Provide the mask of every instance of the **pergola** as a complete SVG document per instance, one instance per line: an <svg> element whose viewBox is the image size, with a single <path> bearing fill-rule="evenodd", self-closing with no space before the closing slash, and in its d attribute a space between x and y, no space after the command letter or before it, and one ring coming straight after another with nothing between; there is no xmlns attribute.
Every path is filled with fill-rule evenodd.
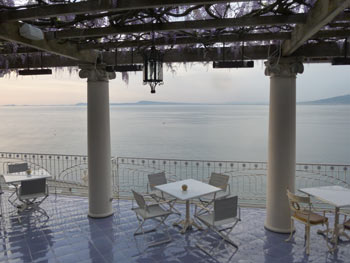
<svg viewBox="0 0 350 263"><path fill-rule="evenodd" d="M22 69L27 69L78 66L80 70L79 77L88 79L88 145L89 167L89 215L93 217L105 217L113 214L111 203L111 178L108 80L116 77L115 71L127 71L145 63L146 55L153 46L160 51L163 63L200 62L222 62L222 67L239 67L247 65L246 60L265 60L265 74L270 77L270 104L267 202L266 228L278 232L290 232L289 212L286 189L294 190L295 178L295 141L296 75L303 72L303 63L318 63L349 64L347 38L350 34L350 0L233 0L229 1L209 0L0 0L0 71L1 75ZM30 29L24 30L24 26Z"/></svg>

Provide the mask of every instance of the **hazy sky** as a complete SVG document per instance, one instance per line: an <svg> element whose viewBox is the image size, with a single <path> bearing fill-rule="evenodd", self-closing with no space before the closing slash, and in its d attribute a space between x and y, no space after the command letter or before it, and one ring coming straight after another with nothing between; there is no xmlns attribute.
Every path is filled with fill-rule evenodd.
<svg viewBox="0 0 350 263"><path fill-rule="evenodd" d="M172 73L170 69L164 68L164 85L156 88L157 94L150 94L150 87L142 85L142 72L134 73L129 73L129 86L121 80L121 74L117 73L117 78L110 82L110 102L136 102L142 100L186 102L204 102L211 103L234 102L269 102L269 77L264 75L263 61L255 61L255 69L212 69L211 64L205 65L199 64L175 66L177 73ZM80 102L86 102L86 79L80 79L76 71L72 73L59 71L50 76L7 76L0 79L0 105L9 104L74 104ZM306 101L350 94L350 66L332 66L328 64L305 64L304 73L297 76L297 101Z"/></svg>

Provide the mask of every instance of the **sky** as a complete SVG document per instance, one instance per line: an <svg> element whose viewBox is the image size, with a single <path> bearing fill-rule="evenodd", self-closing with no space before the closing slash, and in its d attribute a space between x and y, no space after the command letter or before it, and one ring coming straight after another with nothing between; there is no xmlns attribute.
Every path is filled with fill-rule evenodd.
<svg viewBox="0 0 350 263"><path fill-rule="evenodd" d="M117 72L117 78L110 81L110 103L116 103L135 102L143 100L177 102L210 103L225 103L229 102L248 103L269 103L269 77L264 75L264 68L263 61L255 61L255 67L247 69L213 69L211 64L206 65L198 64L174 65L175 73L164 66L164 85L156 87L156 94L150 94L150 87L142 84L142 72L129 72L129 85L122 81L121 74ZM0 79L0 105L15 104L21 105L25 104L40 105L85 103L87 99L87 88L86 79L80 79L77 71L70 72L61 70L54 72L53 75L45 76L6 76ZM350 94L350 66L332 66L328 64L304 64L304 74L297 74L297 101L308 101Z"/></svg>

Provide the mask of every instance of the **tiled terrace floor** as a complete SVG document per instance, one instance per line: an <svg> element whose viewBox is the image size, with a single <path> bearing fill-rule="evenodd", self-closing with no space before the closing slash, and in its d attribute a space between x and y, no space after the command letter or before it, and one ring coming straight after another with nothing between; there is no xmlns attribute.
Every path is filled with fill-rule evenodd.
<svg viewBox="0 0 350 263"><path fill-rule="evenodd" d="M78 197L50 196L43 205L51 218L45 223L32 219L22 218L22 223L19 222L5 195L3 199L4 216L1 221L0 236L0 262L94 262L98 263L109 262L138 262L142 263L153 262L170 262L174 263L183 262L195 263L200 262L239 262L243 263L252 262L256 263L263 262L273 263L278 262L350 262L350 242L341 242L337 253L333 254L328 253L325 240L322 236L316 234L317 227L312 227L311 255L307 256L304 250L304 228L298 223L297 232L293 241L289 243L284 242L288 235L272 233L264 229L265 209L242 208L242 220L236 227L231 235L233 240L240 246L236 254L234 248L227 245L221 252L219 257L215 260L205 254L195 246L196 241L202 231L191 231L184 235L180 234L178 228L170 227L173 242L146 249L142 235L134 238L133 233L137 226L136 217L131 209L131 201L113 201L115 215L102 219L92 219L87 217L88 203L87 198ZM174 215L168 221L168 225L178 217ZM179 204L178 208L183 211L185 206ZM160 233L151 234L147 236L160 235ZM215 240L214 234L210 240Z"/></svg>

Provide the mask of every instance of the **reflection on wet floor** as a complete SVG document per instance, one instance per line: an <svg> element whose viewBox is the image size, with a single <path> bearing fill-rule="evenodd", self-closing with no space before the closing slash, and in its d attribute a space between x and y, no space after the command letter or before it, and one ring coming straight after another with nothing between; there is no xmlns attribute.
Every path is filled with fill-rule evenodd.
<svg viewBox="0 0 350 263"><path fill-rule="evenodd" d="M87 217L88 205L88 199L84 197L50 196L42 205L51 218L45 222L35 215L25 214L21 217L21 224L14 209L7 201L8 193L4 193L2 202L3 209L0 232L0 262L103 262L138 262L142 263L153 262L170 262L174 263L187 262L239 262L243 263L252 262L264 262L268 263L281 262L349 262L350 254L350 241L340 241L339 249L334 255L328 252L324 237L316 233L318 227L311 227L311 254L307 256L304 249L304 229L303 225L296 223L297 231L292 241L288 243L284 241L289 235L273 233L264 229L265 209L251 208L241 208L241 215L242 220L231 233L231 237L239 246L237 252L232 246L226 245L222 246L214 259L204 253L196 247L196 243L201 236L202 231L194 230L189 231L185 234L181 234L178 228L172 226L172 222L177 220L178 216L174 215L170 216L167 221L173 242L150 248L144 246L151 239L162 238L162 231L157 231L146 235L134 237L133 233L139 224L131 208L132 202L127 200L113 200L114 215L103 219L94 219ZM212 233L203 240L208 247L218 241L216 234ZM176 207L184 214L185 206L180 204Z"/></svg>

